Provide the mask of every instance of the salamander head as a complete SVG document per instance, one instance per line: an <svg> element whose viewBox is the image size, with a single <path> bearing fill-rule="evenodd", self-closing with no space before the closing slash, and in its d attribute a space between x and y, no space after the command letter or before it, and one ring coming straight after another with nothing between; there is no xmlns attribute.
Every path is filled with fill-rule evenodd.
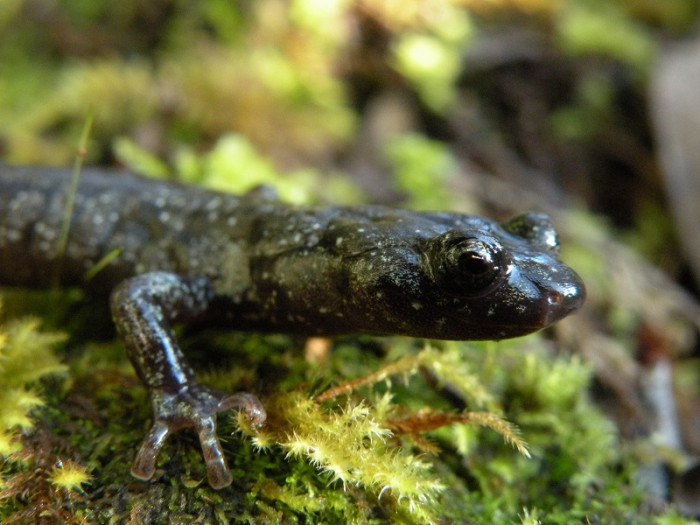
<svg viewBox="0 0 700 525"><path fill-rule="evenodd" d="M418 337L461 340L500 339L519 336L542 329L579 308L585 300L585 287L576 273L558 259L557 233L546 214L528 213L501 224L478 217L455 215L451 224L448 215L440 215L440 227L435 229L435 235L419 237L413 245L395 244L378 251L365 252L355 257L350 282L353 293L349 296L360 298L361 304L354 305L355 311L362 311L355 323L363 325L363 331L379 333L398 333Z"/></svg>

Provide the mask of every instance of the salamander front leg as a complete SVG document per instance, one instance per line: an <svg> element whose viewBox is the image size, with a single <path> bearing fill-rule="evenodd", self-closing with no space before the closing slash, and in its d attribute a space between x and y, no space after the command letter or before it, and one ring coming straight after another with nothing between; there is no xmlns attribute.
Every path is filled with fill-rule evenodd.
<svg viewBox="0 0 700 525"><path fill-rule="evenodd" d="M131 471L135 477L146 480L153 476L157 457L167 437L182 428L193 427L199 436L210 485L217 489L230 485L232 478L216 433L216 414L234 407L244 411L254 426L265 422L266 414L260 401L253 394L243 393L228 395L196 382L192 371L186 363L171 327L173 323L191 321L205 313L213 297L210 280L204 277L185 277L165 272L153 272L136 276L121 283L113 292L111 298L112 314L118 329L124 340L129 357L139 376L147 387L151 397L154 421L135 458Z"/></svg>

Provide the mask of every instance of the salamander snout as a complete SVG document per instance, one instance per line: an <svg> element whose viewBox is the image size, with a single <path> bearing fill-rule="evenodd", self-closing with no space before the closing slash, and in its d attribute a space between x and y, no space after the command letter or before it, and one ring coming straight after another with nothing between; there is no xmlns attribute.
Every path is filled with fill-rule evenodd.
<svg viewBox="0 0 700 525"><path fill-rule="evenodd" d="M582 280L571 270L571 277L551 287L545 292L547 304L545 311L545 317L543 321L543 326L547 326L565 317L582 306L585 301L586 295L585 287Z"/></svg>

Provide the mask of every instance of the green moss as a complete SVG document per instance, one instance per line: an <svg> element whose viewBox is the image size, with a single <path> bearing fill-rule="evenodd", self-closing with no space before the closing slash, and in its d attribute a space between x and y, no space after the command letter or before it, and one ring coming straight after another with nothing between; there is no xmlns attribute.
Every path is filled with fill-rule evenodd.
<svg viewBox="0 0 700 525"><path fill-rule="evenodd" d="M31 521L40 513L53 514L57 517L66 515L62 506L79 488L80 483L51 486L51 475L46 467L55 457L48 448L47 443L33 438L42 432L37 429L33 417L40 413L45 401L38 383L43 379L65 375L67 368L61 364L53 351L54 347L65 339L63 335L38 331L37 319L17 319L0 324L0 451L3 461L0 471L0 501L5 502L0 507L0 519L10 522L20 519ZM73 472L82 471L87 475L84 467L71 462ZM49 501L46 507L37 507L39 501Z"/></svg>
<svg viewBox="0 0 700 525"><path fill-rule="evenodd" d="M7 322L0 327L0 430L5 436L16 430L29 430L32 426L30 412L43 403L35 385L42 377L66 373L66 367L59 362L53 352L52 347L65 338L58 334L42 333L38 331L38 322L35 318Z"/></svg>
<svg viewBox="0 0 700 525"><path fill-rule="evenodd" d="M383 522L419 523L468 517L474 523L490 523L499 518L518 522L525 507L530 516L572 516L566 505L582 516L603 510L591 507L590 491L601 486L607 489L595 497L630 512L635 500L621 496L609 479L619 464L612 430L585 398L591 370L575 358L550 359L544 341L535 337L504 343L441 343L439 348L419 348L409 339L388 339L382 356L349 339L319 365L309 366L287 338L209 336L205 335L183 340L199 369L215 358L221 365L204 379L218 388L260 390L259 381L272 394L264 399L271 419L261 432L237 432L246 423L226 416L220 418L222 440L235 480L232 487L219 492L210 490L194 433L182 432L168 442L159 461L156 483L141 483L129 478L129 464L149 419L146 393L133 376L119 343L94 345L73 362L73 383L69 392L53 387L48 392L51 404L41 410L41 419L52 431L43 444L64 451L63 459L80 458L80 465L89 465L93 481L83 487L84 495L70 504L72 517L88 510L92 521L107 519L109 506L118 504L118 517L136 516L145 521L156 515L202 516L215 522L311 519L315 522L361 523L371 515ZM440 392L457 391L467 410L456 413ZM503 443L504 436L521 445L525 439L533 457L529 459ZM326 389L317 387L338 372L349 380ZM235 363L212 357L225 355L237 347ZM106 491L114 495L108 502L98 496ZM503 418L518 423L518 433ZM22 471L14 466L7 479ZM629 488L625 479L615 482ZM22 509L14 502L12 512Z"/></svg>

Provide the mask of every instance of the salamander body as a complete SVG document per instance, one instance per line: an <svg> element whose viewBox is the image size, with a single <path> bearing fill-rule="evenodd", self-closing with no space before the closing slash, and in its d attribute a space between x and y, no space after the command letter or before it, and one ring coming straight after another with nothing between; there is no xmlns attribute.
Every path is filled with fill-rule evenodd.
<svg viewBox="0 0 700 525"><path fill-rule="evenodd" d="M25 287L80 286L94 294L109 297L113 317L137 373L151 394L155 421L135 458L131 473L144 480L153 477L156 458L168 434L185 427L194 427L200 437L210 483L216 489L230 484L231 477L216 436L215 413L233 407L243 409L255 424L265 420L264 406L251 393L223 394L196 382L172 331L173 323L195 321L239 330L324 335L360 333L460 340L499 339L523 335L540 329L576 310L584 302L585 288L576 273L558 259L558 236L546 214L528 213L503 223L467 214L407 211L377 206L339 207L299 207L286 204L262 187L240 197L118 172L87 170L82 173L74 197L74 206L65 251L58 253L58 239L66 209L70 172L65 169L0 166L0 284ZM90 269L107 261L88 281Z"/></svg>

